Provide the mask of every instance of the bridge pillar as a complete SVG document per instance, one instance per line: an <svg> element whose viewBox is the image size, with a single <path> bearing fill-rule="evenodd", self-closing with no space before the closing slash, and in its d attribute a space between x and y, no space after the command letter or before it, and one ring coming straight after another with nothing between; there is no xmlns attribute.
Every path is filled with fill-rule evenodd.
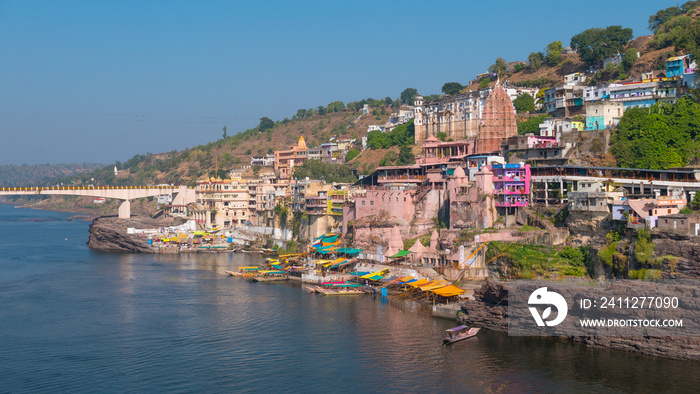
<svg viewBox="0 0 700 394"><path fill-rule="evenodd" d="M123 200L120 205L119 208L119 218L123 219L127 219L130 218L130 200Z"/></svg>

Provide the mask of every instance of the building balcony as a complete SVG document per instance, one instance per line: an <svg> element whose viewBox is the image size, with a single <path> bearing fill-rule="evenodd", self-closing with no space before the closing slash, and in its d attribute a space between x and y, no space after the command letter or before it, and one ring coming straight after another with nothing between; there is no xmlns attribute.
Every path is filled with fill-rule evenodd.
<svg viewBox="0 0 700 394"><path fill-rule="evenodd" d="M500 176L494 176L493 179L493 183L512 182L518 182L525 183L526 181L525 177L517 176L514 177L512 176L498 175Z"/></svg>
<svg viewBox="0 0 700 394"><path fill-rule="evenodd" d="M499 207L525 207L529 206L527 201L523 202L495 202L494 206Z"/></svg>
<svg viewBox="0 0 700 394"><path fill-rule="evenodd" d="M529 191L523 188L524 189L494 189L494 194L499 195L514 195L523 196L529 194Z"/></svg>
<svg viewBox="0 0 700 394"><path fill-rule="evenodd" d="M421 183L428 178L424 175L402 175L398 176L382 176L378 177L378 182L381 183L410 182L414 182Z"/></svg>

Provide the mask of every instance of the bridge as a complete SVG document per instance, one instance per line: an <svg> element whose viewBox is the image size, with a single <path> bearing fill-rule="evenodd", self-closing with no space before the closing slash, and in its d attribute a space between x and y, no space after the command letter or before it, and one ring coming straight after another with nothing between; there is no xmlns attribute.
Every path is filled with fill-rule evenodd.
<svg viewBox="0 0 700 394"><path fill-rule="evenodd" d="M118 212L120 218L129 218L131 214L130 205L130 201L134 199L156 196L166 194L172 194L173 198L172 205L186 205L195 201L195 190L182 186L130 186L80 187L59 186L55 187L18 187L0 188L0 196L5 195L62 195L85 196L100 198L107 198L121 200Z"/></svg>

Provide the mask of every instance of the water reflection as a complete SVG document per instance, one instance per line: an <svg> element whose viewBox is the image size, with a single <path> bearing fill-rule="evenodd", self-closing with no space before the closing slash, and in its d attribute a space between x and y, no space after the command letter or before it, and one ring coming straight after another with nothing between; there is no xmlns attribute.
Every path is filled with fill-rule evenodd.
<svg viewBox="0 0 700 394"><path fill-rule="evenodd" d="M88 224L54 221L22 223L18 228L12 223L0 223L0 232L13 240L2 245L0 261L0 346L0 379L3 391L162 391L302 391L389 391L472 392L570 391L583 392L618 391L695 391L700 383L699 363L667 360L590 347L557 339L517 338L482 330L476 338L442 347L443 331L455 324L449 320L435 319L413 307L369 296L332 297L306 293L297 283L251 283L224 273L239 266L258 264L261 256L244 254L145 255L92 253L83 246ZM53 234L44 244L36 245L34 235L41 231ZM57 227L44 229L47 223Z"/></svg>

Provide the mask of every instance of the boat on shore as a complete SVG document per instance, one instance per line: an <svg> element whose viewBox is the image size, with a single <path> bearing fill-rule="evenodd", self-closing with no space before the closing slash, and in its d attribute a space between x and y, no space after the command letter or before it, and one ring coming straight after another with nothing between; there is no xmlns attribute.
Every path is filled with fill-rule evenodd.
<svg viewBox="0 0 700 394"><path fill-rule="evenodd" d="M443 344L449 344L476 336L480 329L481 328L470 328L464 324L460 326L454 327L446 330L446 337L443 341Z"/></svg>
<svg viewBox="0 0 700 394"><path fill-rule="evenodd" d="M248 280L252 282L262 282L281 281L288 280L288 276L286 271L278 270L273 271L259 271L258 275L248 277Z"/></svg>

